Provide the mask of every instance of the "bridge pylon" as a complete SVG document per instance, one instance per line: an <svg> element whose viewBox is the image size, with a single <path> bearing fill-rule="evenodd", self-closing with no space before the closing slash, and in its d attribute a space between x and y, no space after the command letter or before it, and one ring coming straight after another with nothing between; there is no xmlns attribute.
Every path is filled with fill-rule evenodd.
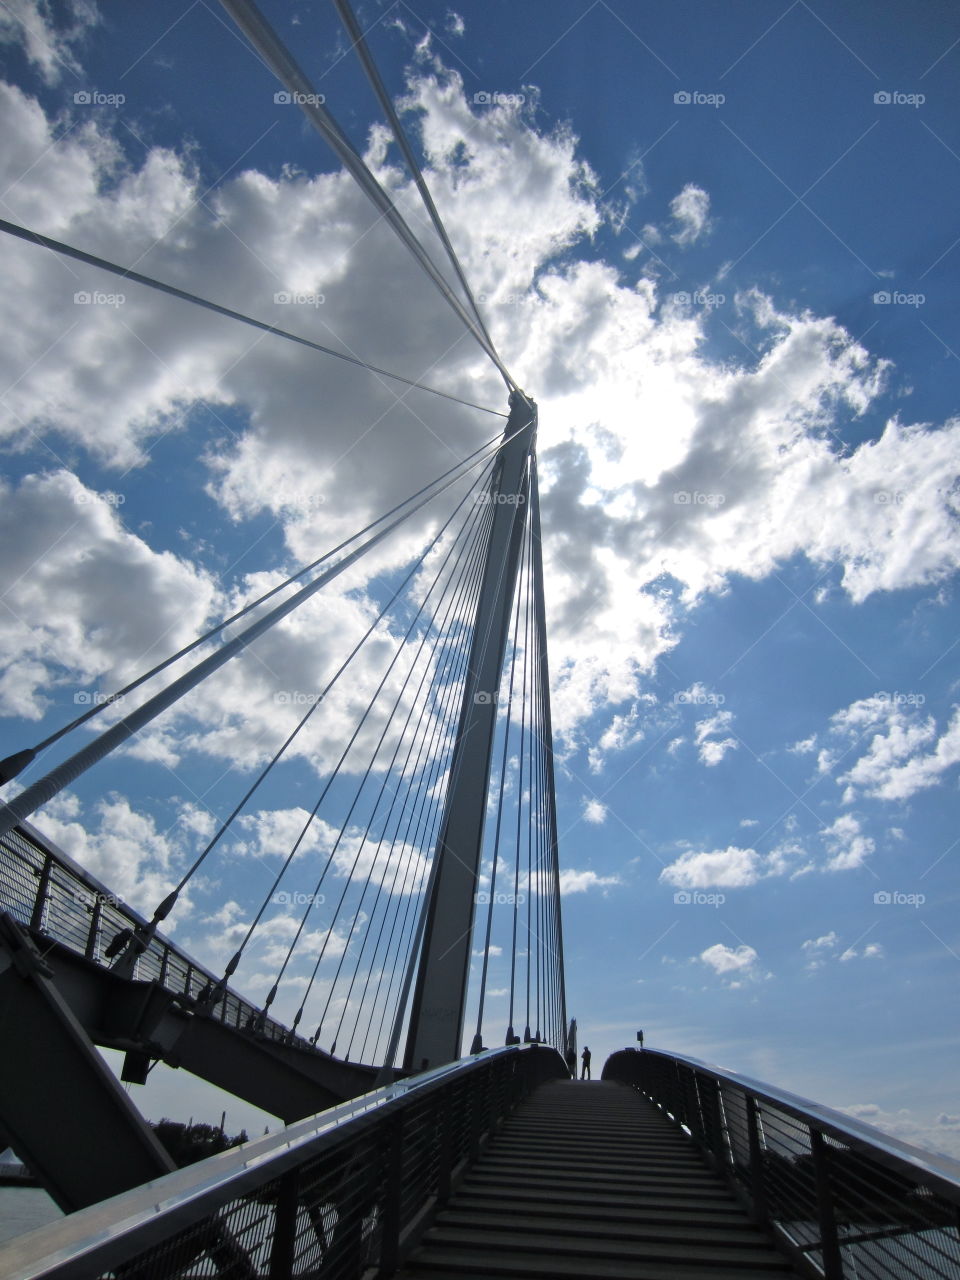
<svg viewBox="0 0 960 1280"><path fill-rule="evenodd" d="M461 1053L474 922L497 711L497 696L501 681L510 617L530 503L531 461L537 423L536 403L514 391L501 454L486 494L493 510L459 720L430 885L424 901L420 948L411 957L408 984L417 965L404 1062L405 1071L420 1071L457 1060Z"/></svg>

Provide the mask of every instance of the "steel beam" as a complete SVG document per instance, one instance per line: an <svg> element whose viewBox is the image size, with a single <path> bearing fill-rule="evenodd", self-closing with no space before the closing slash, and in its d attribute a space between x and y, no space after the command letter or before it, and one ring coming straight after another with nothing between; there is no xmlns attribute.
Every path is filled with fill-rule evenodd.
<svg viewBox="0 0 960 1280"><path fill-rule="evenodd" d="M457 1060L461 1052L472 934L500 682L529 500L529 459L536 427L536 405L519 393L513 393L501 456L487 495L494 508L457 733L435 859L435 872L428 900L405 1054L405 1070L418 1071Z"/></svg>
<svg viewBox="0 0 960 1280"><path fill-rule="evenodd" d="M45 942L45 964L61 998L77 1024L95 1045L139 1055L184 1069L290 1124L373 1088L376 1068L340 1061L318 1051L260 1036L256 1031L219 1020L219 1007L210 1013L193 1012L191 1002L168 991L156 983L128 980L59 944Z"/></svg>
<svg viewBox="0 0 960 1280"><path fill-rule="evenodd" d="M17 1153L27 1163L56 1202L66 1213L83 1208L172 1171L175 1165L137 1111L56 988L51 973L29 936L5 913L0 916L0 1020L8 1048L0 1057L0 1099L3 1103L2 1125Z"/></svg>

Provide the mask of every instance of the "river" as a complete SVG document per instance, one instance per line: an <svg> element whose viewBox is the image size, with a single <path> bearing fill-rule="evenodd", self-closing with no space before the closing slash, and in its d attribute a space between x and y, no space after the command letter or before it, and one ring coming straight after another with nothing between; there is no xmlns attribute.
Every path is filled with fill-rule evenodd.
<svg viewBox="0 0 960 1280"><path fill-rule="evenodd" d="M0 1242L44 1225L63 1216L61 1211L45 1190L35 1187L0 1186Z"/></svg>

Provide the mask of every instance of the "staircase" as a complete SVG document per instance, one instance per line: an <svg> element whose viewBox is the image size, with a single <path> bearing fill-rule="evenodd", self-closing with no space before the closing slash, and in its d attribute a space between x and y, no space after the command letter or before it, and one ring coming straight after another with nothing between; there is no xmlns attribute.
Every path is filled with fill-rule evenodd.
<svg viewBox="0 0 960 1280"><path fill-rule="evenodd" d="M653 1106L628 1087L612 1082L555 1081L541 1086L504 1124L397 1275L447 1280L478 1276L498 1280L617 1277L623 1280L761 1280L798 1274L761 1229L752 1223L722 1179L710 1171L692 1143Z"/></svg>

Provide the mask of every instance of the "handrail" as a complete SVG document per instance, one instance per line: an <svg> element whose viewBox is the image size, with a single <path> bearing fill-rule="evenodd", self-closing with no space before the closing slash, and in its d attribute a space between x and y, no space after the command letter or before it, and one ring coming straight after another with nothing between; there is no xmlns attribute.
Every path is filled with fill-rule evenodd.
<svg viewBox="0 0 960 1280"><path fill-rule="evenodd" d="M522 1096L543 1079L567 1076L561 1056L549 1046L535 1043L492 1050L383 1087L286 1128L211 1157L0 1245L0 1274L7 1280L89 1280L125 1263L140 1277L178 1275L168 1261L173 1254L190 1270L203 1254L229 1254L236 1276L263 1274L262 1258L277 1254L283 1218L309 1216L318 1232L309 1247L324 1256L324 1275L359 1274L358 1257L384 1253L398 1257L403 1237L427 1202L443 1198L454 1170ZM392 1159L401 1163L399 1179L386 1177ZM253 1239L249 1238L251 1206L258 1212ZM302 1234L285 1244L303 1246ZM393 1237L384 1226L393 1216ZM271 1265L265 1274L285 1274Z"/></svg>
<svg viewBox="0 0 960 1280"><path fill-rule="evenodd" d="M960 1162L907 1144L857 1119L746 1075L689 1057L648 1049L628 1049L612 1055L603 1068L603 1078L631 1085L657 1105L690 1135L718 1171L725 1175L756 1218L770 1228L807 1274L837 1280L869 1275L874 1280L960 1280Z"/></svg>
<svg viewBox="0 0 960 1280"><path fill-rule="evenodd" d="M148 921L27 821L0 838L0 910L6 910L25 927L41 933L106 968L110 962L104 950L121 929L146 930ZM156 932L137 961L135 977L156 981L192 1006L205 988L212 989L220 980L162 933ZM325 1057L312 1044L263 1012L229 986L211 1013L217 1020L240 1027L255 1026L259 1035Z"/></svg>
<svg viewBox="0 0 960 1280"><path fill-rule="evenodd" d="M892 1136L874 1126L837 1110L753 1077L688 1056L647 1049L644 1052L684 1064L740 1087L760 1100L774 1104L785 1112L803 1120L815 1120L822 1131L853 1147L861 1147L875 1158L881 1158L898 1172L920 1176L935 1184L941 1193L960 1202L960 1161L940 1153L930 1152Z"/></svg>

